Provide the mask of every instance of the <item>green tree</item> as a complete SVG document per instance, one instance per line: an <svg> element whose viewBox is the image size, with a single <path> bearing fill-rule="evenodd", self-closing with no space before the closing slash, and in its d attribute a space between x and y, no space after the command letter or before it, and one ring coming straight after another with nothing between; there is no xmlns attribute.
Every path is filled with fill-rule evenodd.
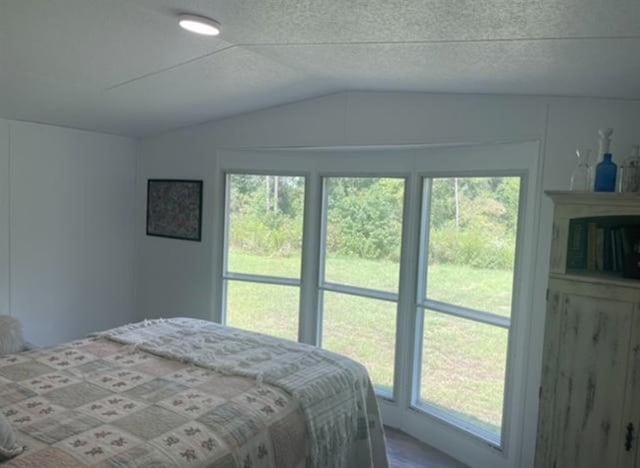
<svg viewBox="0 0 640 468"><path fill-rule="evenodd" d="M404 189L404 181L400 179L356 178L332 178L327 182L328 194L328 222L327 243L331 251L344 256L355 256L361 258L399 260L400 252L399 240L402 227L402 212Z"/></svg>

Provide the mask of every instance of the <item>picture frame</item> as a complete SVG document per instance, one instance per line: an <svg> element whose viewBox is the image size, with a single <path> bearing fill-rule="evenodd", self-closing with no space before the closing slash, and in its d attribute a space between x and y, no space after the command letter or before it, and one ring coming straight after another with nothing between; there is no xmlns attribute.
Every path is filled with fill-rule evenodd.
<svg viewBox="0 0 640 468"><path fill-rule="evenodd" d="M185 240L189 241L202 242L202 216L203 180L173 179L148 179L147 188L146 235L151 236Z"/></svg>

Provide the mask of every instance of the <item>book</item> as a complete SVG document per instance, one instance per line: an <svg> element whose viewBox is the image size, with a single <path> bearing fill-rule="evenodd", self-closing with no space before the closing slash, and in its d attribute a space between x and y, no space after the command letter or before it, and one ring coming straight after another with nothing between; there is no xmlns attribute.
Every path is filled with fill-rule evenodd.
<svg viewBox="0 0 640 468"><path fill-rule="evenodd" d="M613 255L611 241L612 240L611 233L612 230L609 226L604 228L603 253L603 271L613 271Z"/></svg>
<svg viewBox="0 0 640 468"><path fill-rule="evenodd" d="M597 248L596 244L597 228L597 224L593 222L589 222L587 225L587 259L586 266L587 270L593 271L597 269Z"/></svg>
<svg viewBox="0 0 640 468"><path fill-rule="evenodd" d="M600 227L597 227L595 237L595 269L599 271L604 271L604 228Z"/></svg>
<svg viewBox="0 0 640 468"><path fill-rule="evenodd" d="M570 223L567 256L567 269L585 269L587 266L587 223L583 220L574 220Z"/></svg>
<svg viewBox="0 0 640 468"><path fill-rule="evenodd" d="M615 255L616 253L617 267L617 272L622 272L623 268L624 260L624 256L623 237L622 230L623 229L619 228L615 230L616 246Z"/></svg>
<svg viewBox="0 0 640 468"><path fill-rule="evenodd" d="M619 266L617 254L617 240L616 229L614 228L609 231L610 238L612 269L613 272L619 272L621 267Z"/></svg>

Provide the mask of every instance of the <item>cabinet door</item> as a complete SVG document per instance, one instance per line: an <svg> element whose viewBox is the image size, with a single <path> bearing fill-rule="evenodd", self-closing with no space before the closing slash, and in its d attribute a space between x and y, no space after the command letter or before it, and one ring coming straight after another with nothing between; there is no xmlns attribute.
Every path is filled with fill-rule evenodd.
<svg viewBox="0 0 640 468"><path fill-rule="evenodd" d="M550 290L548 295L545 325L543 356L541 379L540 398L537 432L535 467L542 468L553 466L553 459L555 455L553 425L555 410L555 400L558 370L558 358L560 351L560 344L559 337L562 324L563 301L561 292Z"/></svg>
<svg viewBox="0 0 640 468"><path fill-rule="evenodd" d="M545 466L563 468L575 467L586 468L616 467L623 447L625 385L627 376L633 308L632 303L568 294L562 296L561 324L559 334L554 406L550 424L553 443Z"/></svg>
<svg viewBox="0 0 640 468"><path fill-rule="evenodd" d="M640 458L638 455L638 445L640 441L639 433L640 429L640 319L640 305L636 304L632 322L632 329L630 345L629 370L627 381L623 424L624 428L623 432L618 466L622 468L640 468Z"/></svg>

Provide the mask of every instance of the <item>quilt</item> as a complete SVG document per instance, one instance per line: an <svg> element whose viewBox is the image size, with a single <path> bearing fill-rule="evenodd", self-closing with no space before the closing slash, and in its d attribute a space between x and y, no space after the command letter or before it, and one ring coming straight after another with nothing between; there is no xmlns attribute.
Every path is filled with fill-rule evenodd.
<svg viewBox="0 0 640 468"><path fill-rule="evenodd" d="M143 322L107 331L85 339L50 348L0 357L0 408L12 424L27 451L4 465L14 467L71 467L88 466L121 468L182 466L219 468L300 467L387 467L387 462L377 404L366 373L360 365L346 358L313 347L191 319L174 319Z"/></svg>

